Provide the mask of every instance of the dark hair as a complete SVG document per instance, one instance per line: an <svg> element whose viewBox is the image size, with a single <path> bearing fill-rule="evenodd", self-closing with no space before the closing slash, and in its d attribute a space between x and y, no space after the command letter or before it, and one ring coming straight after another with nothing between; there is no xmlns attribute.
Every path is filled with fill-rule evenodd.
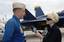
<svg viewBox="0 0 64 42"><path fill-rule="evenodd" d="M14 12L18 9L16 8L14 8L13 11Z"/></svg>
<svg viewBox="0 0 64 42"><path fill-rule="evenodd" d="M14 8L13 11L14 13L17 9L21 9L19 8Z"/></svg>

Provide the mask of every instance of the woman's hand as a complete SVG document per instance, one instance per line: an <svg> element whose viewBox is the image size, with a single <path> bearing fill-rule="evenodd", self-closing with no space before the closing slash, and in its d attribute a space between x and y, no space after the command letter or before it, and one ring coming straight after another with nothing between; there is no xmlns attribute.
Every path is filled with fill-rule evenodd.
<svg viewBox="0 0 64 42"><path fill-rule="evenodd" d="M43 37L38 31L34 34L40 38L44 38Z"/></svg>

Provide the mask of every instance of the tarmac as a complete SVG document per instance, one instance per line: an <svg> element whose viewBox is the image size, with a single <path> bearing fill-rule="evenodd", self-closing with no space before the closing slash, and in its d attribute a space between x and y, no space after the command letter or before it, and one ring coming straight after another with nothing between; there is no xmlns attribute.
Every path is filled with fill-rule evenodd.
<svg viewBox="0 0 64 42"><path fill-rule="evenodd" d="M24 34L25 32L26 40L28 42L42 42L42 39L34 35L35 33L31 31L25 31ZM64 28L62 29L60 29L62 34L62 42L64 42ZM0 33L0 42L2 41L3 33Z"/></svg>

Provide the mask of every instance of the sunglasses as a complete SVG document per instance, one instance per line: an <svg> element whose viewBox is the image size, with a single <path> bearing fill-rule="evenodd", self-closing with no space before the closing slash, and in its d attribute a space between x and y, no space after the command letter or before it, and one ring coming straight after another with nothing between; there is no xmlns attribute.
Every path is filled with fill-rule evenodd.
<svg viewBox="0 0 64 42"><path fill-rule="evenodd" d="M53 19L47 18L48 22L49 21Z"/></svg>

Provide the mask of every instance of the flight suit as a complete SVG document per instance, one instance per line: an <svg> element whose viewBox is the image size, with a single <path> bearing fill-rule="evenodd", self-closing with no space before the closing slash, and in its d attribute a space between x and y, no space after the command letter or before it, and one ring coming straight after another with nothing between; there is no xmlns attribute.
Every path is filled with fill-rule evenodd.
<svg viewBox="0 0 64 42"><path fill-rule="evenodd" d="M1 41L6 42L25 42L24 32L19 29L21 28L22 30L21 26L22 27L20 24L20 23L19 19L15 16L14 16L6 23L5 28L5 32L4 33L3 40Z"/></svg>

